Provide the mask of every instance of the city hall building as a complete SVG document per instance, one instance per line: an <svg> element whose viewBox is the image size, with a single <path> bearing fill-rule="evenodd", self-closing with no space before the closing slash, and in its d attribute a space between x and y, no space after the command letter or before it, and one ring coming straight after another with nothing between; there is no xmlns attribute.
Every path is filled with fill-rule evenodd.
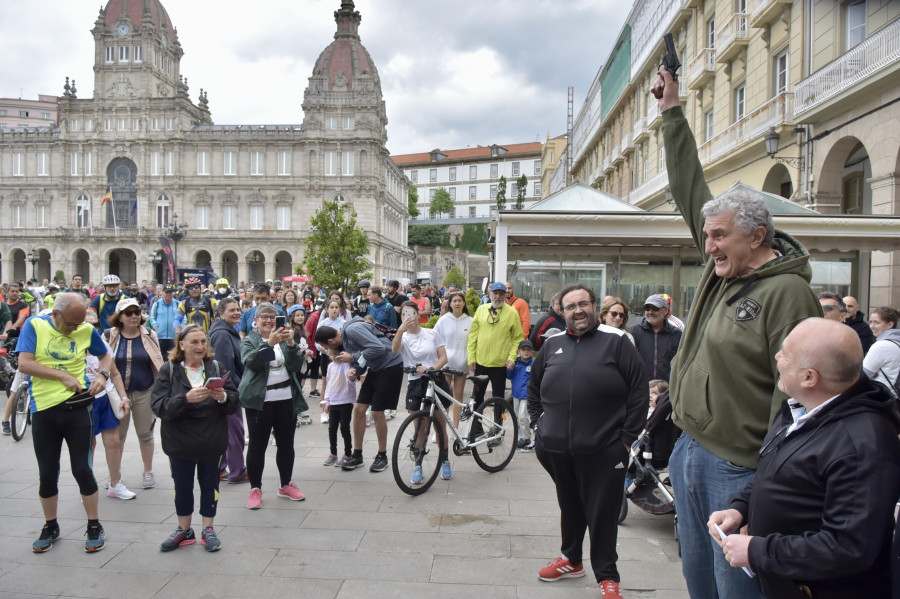
<svg viewBox="0 0 900 599"><path fill-rule="evenodd" d="M344 0L334 14L337 27L333 42L319 55L302 100L302 125L214 125L207 92L190 88L179 67L184 51L174 25L160 0L110 0L94 22L94 83L92 93L84 94L67 78L57 113L45 124L0 124L0 206L6 216L0 223L0 280L53 277L61 270L67 280L77 273L96 283L107 272L128 280L165 278L160 238L170 238L180 267L207 266L234 282L288 276L302 261L311 218L324 201L336 199L357 212L357 223L368 235L375 280L411 275L413 260L407 245L408 180L390 158L385 145L387 120L378 71L357 33L361 18L352 1ZM172 234L176 224L189 227L176 245Z"/></svg>

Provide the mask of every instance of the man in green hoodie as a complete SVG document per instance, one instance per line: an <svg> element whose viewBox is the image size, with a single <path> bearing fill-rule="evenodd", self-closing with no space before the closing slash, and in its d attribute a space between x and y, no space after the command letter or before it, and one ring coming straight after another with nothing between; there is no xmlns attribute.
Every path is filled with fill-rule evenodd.
<svg viewBox="0 0 900 599"><path fill-rule="evenodd" d="M823 315L809 284L812 273L807 252L797 240L774 228L771 212L763 201L740 191L713 199L705 181L695 141L678 99L678 84L663 69L651 92L659 99L670 190L706 263L676 356L671 363L670 395L674 422L684 431L670 458L670 474L678 509L683 571L692 599L738 599L762 597L756 582L740 571L729 566L721 550L708 535L706 523L711 513L726 508L754 475L763 438L786 396L776 387L777 373L775 355L794 326L808 317Z"/></svg>

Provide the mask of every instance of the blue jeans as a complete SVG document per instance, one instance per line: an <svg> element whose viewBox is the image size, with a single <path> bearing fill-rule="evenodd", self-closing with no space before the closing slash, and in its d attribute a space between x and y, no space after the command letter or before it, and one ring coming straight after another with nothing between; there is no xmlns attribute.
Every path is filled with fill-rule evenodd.
<svg viewBox="0 0 900 599"><path fill-rule="evenodd" d="M691 599L763 599L758 584L740 569L731 567L725 559L723 551L708 534L707 523L712 512L728 508L732 498L752 480L756 470L736 466L710 453L698 442L685 433L677 441L669 463L669 473L674 492L682 556L682 567Z"/></svg>

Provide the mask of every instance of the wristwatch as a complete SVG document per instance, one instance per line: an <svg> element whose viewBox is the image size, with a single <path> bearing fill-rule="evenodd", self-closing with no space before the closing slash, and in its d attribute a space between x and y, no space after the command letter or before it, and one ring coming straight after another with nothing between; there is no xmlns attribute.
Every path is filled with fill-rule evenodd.
<svg viewBox="0 0 900 599"><path fill-rule="evenodd" d="M98 375L103 375L106 379L108 382L110 379L110 373L107 371L100 371L99 370Z"/></svg>

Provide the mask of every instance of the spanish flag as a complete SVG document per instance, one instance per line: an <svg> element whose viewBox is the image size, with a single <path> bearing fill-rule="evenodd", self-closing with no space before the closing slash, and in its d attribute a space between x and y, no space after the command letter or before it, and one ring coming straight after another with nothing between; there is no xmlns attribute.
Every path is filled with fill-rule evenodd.
<svg viewBox="0 0 900 599"><path fill-rule="evenodd" d="M112 188L108 187L105 195L102 199L100 204L101 208L103 205L111 200L111 189Z"/></svg>

